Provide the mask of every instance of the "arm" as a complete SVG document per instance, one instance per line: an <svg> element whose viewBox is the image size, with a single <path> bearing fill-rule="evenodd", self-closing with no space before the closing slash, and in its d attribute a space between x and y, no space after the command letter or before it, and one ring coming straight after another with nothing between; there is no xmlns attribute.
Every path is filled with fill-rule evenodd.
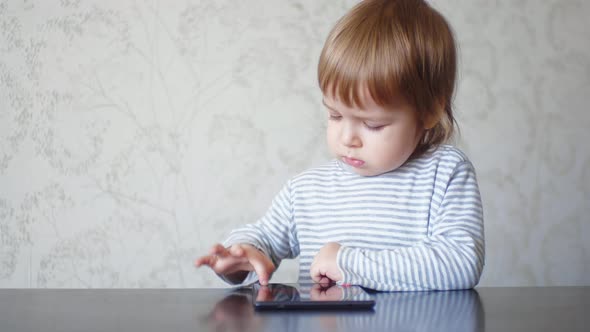
<svg viewBox="0 0 590 332"><path fill-rule="evenodd" d="M254 224L249 224L232 231L229 236L223 244L226 248L236 244L248 244L253 246L270 258L275 267L279 266L282 259L295 257L299 255L299 247L297 242L293 220L290 190L290 183L287 183L277 195L266 213L259 221ZM241 283L250 283L257 280L256 274L252 272L248 273L241 272L236 275L232 275L231 278L225 277L224 280L232 284Z"/></svg>
<svg viewBox="0 0 590 332"><path fill-rule="evenodd" d="M456 166L445 191L439 195L442 199L437 215L429 226L428 237L422 242L414 246L392 250L367 250L358 248L340 247L336 260L342 276L341 284L356 284L374 289L394 291L405 290L440 290L473 288L478 282L484 266L484 234L482 204L473 167L470 162L463 162Z"/></svg>

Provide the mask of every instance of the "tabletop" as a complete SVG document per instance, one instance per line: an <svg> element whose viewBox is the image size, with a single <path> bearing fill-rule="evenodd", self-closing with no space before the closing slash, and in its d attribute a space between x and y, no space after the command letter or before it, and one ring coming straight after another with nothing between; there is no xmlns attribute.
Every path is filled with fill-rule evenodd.
<svg viewBox="0 0 590 332"><path fill-rule="evenodd" d="M253 310L251 296L247 289L5 289L0 289L0 331L65 331L306 331L467 331L590 331L589 317L590 311L590 287L506 288L484 288L462 291L377 293L373 295L376 301L375 310L354 312L348 311L261 312Z"/></svg>

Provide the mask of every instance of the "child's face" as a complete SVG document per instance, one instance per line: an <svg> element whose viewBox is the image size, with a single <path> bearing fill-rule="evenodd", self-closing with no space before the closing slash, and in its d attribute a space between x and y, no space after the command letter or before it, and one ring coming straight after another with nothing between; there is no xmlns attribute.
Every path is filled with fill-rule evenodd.
<svg viewBox="0 0 590 332"><path fill-rule="evenodd" d="M365 108L361 109L357 106L348 107L338 99L328 95L324 95L324 101L328 114L327 139L329 147L334 156L350 166L358 174L364 176L372 176L382 174L393 170L401 166L412 154L422 134L422 130L419 126L414 108L400 96L392 107L385 109L376 104L367 92L362 99Z"/></svg>

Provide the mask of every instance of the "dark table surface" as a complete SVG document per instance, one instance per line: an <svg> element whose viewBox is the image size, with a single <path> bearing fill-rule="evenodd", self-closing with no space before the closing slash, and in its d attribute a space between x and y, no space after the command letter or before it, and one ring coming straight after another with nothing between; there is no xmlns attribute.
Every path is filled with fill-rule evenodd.
<svg viewBox="0 0 590 332"><path fill-rule="evenodd" d="M91 290L39 289L0 289L0 331L61 331L305 331L358 331L362 332L375 331L590 331L590 287L551 287L547 288L480 288L468 291L391 293L374 293L376 301L375 311L353 312L340 311L332 312L257 312L253 310L249 293L245 290L211 289L95 289Z"/></svg>

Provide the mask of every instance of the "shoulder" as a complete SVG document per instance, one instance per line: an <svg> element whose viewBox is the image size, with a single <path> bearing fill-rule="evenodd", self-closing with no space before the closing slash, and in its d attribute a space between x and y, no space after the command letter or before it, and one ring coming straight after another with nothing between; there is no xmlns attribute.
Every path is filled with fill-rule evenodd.
<svg viewBox="0 0 590 332"><path fill-rule="evenodd" d="M451 145L441 145L434 149L428 151L418 158L408 161L408 165L417 167L421 166L426 167L428 166L438 168L447 168L454 169L459 166L467 164L472 167L471 162L468 157L463 151L456 147Z"/></svg>
<svg viewBox="0 0 590 332"><path fill-rule="evenodd" d="M437 147L433 152L433 154L450 160L454 160L458 162L458 163L462 162L469 161L469 160L466 154L461 150L457 147L452 145L445 145L447 144Z"/></svg>
<svg viewBox="0 0 590 332"><path fill-rule="evenodd" d="M475 174L474 168L471 162L465 153L455 146L449 145L441 145L434 149L428 151L417 158L409 160L406 164L399 169L399 172L405 174L409 177L424 180L428 178L432 179L436 186L444 186L458 173L466 172Z"/></svg>
<svg viewBox="0 0 590 332"><path fill-rule="evenodd" d="M473 165L467 155L463 151L456 147L451 145L441 145L432 153L437 159L449 164L457 166L467 164L471 167Z"/></svg>

